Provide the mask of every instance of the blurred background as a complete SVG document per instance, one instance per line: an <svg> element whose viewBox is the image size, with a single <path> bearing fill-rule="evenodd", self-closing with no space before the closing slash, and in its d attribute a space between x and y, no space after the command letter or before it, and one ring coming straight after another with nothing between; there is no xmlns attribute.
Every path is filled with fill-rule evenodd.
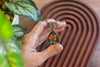
<svg viewBox="0 0 100 67"><path fill-rule="evenodd" d="M99 42L93 57L91 63L90 62L90 67L100 67L100 40L99 38ZM25 17L20 17L20 24L24 29L26 34L27 33L28 33L30 29L31 29L33 25L31 24L33 24L33 20L30 19ZM100 5L100 0L80 0L83 1L85 3L86 3L91 7L92 7L98 16L100 20L100 7L99 9ZM52 0L33 0L36 4L39 9L41 10L42 7L49 2L54 1ZM28 23L27 24L27 22L28 22Z"/></svg>

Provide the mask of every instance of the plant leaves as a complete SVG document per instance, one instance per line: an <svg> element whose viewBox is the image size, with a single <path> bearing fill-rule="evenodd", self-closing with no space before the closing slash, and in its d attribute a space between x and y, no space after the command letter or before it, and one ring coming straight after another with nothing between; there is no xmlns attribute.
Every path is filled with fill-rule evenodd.
<svg viewBox="0 0 100 67"><path fill-rule="evenodd" d="M13 25L14 36L17 40L18 39L24 36L25 33L24 32L23 28L19 25Z"/></svg>
<svg viewBox="0 0 100 67"><path fill-rule="evenodd" d="M22 57L20 53L20 50L16 44L16 39L12 39L14 38L13 35L13 29L11 24L9 20L6 18L5 17L1 11L0 12L0 67L24 67L24 62Z"/></svg>
<svg viewBox="0 0 100 67"><path fill-rule="evenodd" d="M20 53L21 52L17 45L16 46L16 41L11 39L2 39L2 41L0 45L0 55L5 54L9 52L15 52Z"/></svg>
<svg viewBox="0 0 100 67"><path fill-rule="evenodd" d="M0 10L0 36L3 38L7 39L11 39L13 36L13 31L11 23L3 14Z"/></svg>
<svg viewBox="0 0 100 67"><path fill-rule="evenodd" d="M31 0L11 0L11 2L10 3L6 2L5 3L5 4L10 10L16 14L23 16L29 17L30 18L37 22L38 21L42 21L43 20L39 10L36 6L34 2Z"/></svg>
<svg viewBox="0 0 100 67"><path fill-rule="evenodd" d="M7 58L6 60L5 55L0 55L0 67L9 67L9 66L7 62Z"/></svg>
<svg viewBox="0 0 100 67"><path fill-rule="evenodd" d="M5 55L1 55L0 58L0 67L24 67L24 62L22 57L21 54L12 52L9 53Z"/></svg>
<svg viewBox="0 0 100 67"><path fill-rule="evenodd" d="M9 52L16 52L20 53L20 50L17 45L16 41L11 39L12 40L5 40L5 44L4 42L6 50Z"/></svg>

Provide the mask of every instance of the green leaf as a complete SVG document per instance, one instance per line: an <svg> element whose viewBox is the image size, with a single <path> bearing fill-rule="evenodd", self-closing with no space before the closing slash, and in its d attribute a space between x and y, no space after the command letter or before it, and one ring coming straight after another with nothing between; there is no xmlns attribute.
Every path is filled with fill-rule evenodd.
<svg viewBox="0 0 100 67"><path fill-rule="evenodd" d="M1 55L0 58L0 67L9 67L8 63L7 62L7 58L6 60L5 55Z"/></svg>
<svg viewBox="0 0 100 67"><path fill-rule="evenodd" d="M6 50L9 52L16 52L20 53L20 50L17 45L16 41L11 39L12 40L5 40L5 44L4 42Z"/></svg>
<svg viewBox="0 0 100 67"><path fill-rule="evenodd" d="M11 23L4 15L0 10L0 36L3 38L7 39L11 39L13 36L13 31Z"/></svg>
<svg viewBox="0 0 100 67"><path fill-rule="evenodd" d="M17 40L18 39L24 36L25 33L24 32L23 28L19 25L13 25L14 36Z"/></svg>
<svg viewBox="0 0 100 67"><path fill-rule="evenodd" d="M0 58L0 67L24 67L24 62L22 57L21 54L12 52L9 53L5 55L1 55Z"/></svg>
<svg viewBox="0 0 100 67"><path fill-rule="evenodd" d="M5 3L5 4L10 10L16 14L23 16L29 17L30 18L34 20L35 21L42 21L43 20L39 10L36 6L34 2L31 0L11 0L11 2L10 3L6 2Z"/></svg>
<svg viewBox="0 0 100 67"><path fill-rule="evenodd" d="M0 44L0 55L5 54L9 52L14 52L21 53L21 52L17 45L16 46L16 41L11 39L6 39L8 40L2 39L1 43Z"/></svg>
<svg viewBox="0 0 100 67"><path fill-rule="evenodd" d="M18 47L20 48L22 44L23 40L18 40L17 43Z"/></svg>
<svg viewBox="0 0 100 67"><path fill-rule="evenodd" d="M1 44L0 42L0 55L4 54L5 53L3 49L4 49Z"/></svg>

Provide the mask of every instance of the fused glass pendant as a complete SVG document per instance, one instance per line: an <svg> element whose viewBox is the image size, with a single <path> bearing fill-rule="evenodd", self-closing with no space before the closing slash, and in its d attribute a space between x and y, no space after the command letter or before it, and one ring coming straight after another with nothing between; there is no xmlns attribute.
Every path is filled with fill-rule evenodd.
<svg viewBox="0 0 100 67"><path fill-rule="evenodd" d="M48 37L48 40L49 44L53 45L57 43L59 43L59 37L57 33L55 31L56 23L49 23L50 29L51 27L51 32Z"/></svg>
<svg viewBox="0 0 100 67"><path fill-rule="evenodd" d="M53 29L52 32L49 34L48 38L48 42L53 45L59 42L59 38L57 34Z"/></svg>

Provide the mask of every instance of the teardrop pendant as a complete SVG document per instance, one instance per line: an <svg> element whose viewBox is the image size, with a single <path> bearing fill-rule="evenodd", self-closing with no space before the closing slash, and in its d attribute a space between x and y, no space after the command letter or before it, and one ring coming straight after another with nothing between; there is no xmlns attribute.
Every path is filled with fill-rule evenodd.
<svg viewBox="0 0 100 67"><path fill-rule="evenodd" d="M53 45L59 42L59 37L57 33L53 30L51 30L53 31L49 34L48 39L49 44L52 44Z"/></svg>

